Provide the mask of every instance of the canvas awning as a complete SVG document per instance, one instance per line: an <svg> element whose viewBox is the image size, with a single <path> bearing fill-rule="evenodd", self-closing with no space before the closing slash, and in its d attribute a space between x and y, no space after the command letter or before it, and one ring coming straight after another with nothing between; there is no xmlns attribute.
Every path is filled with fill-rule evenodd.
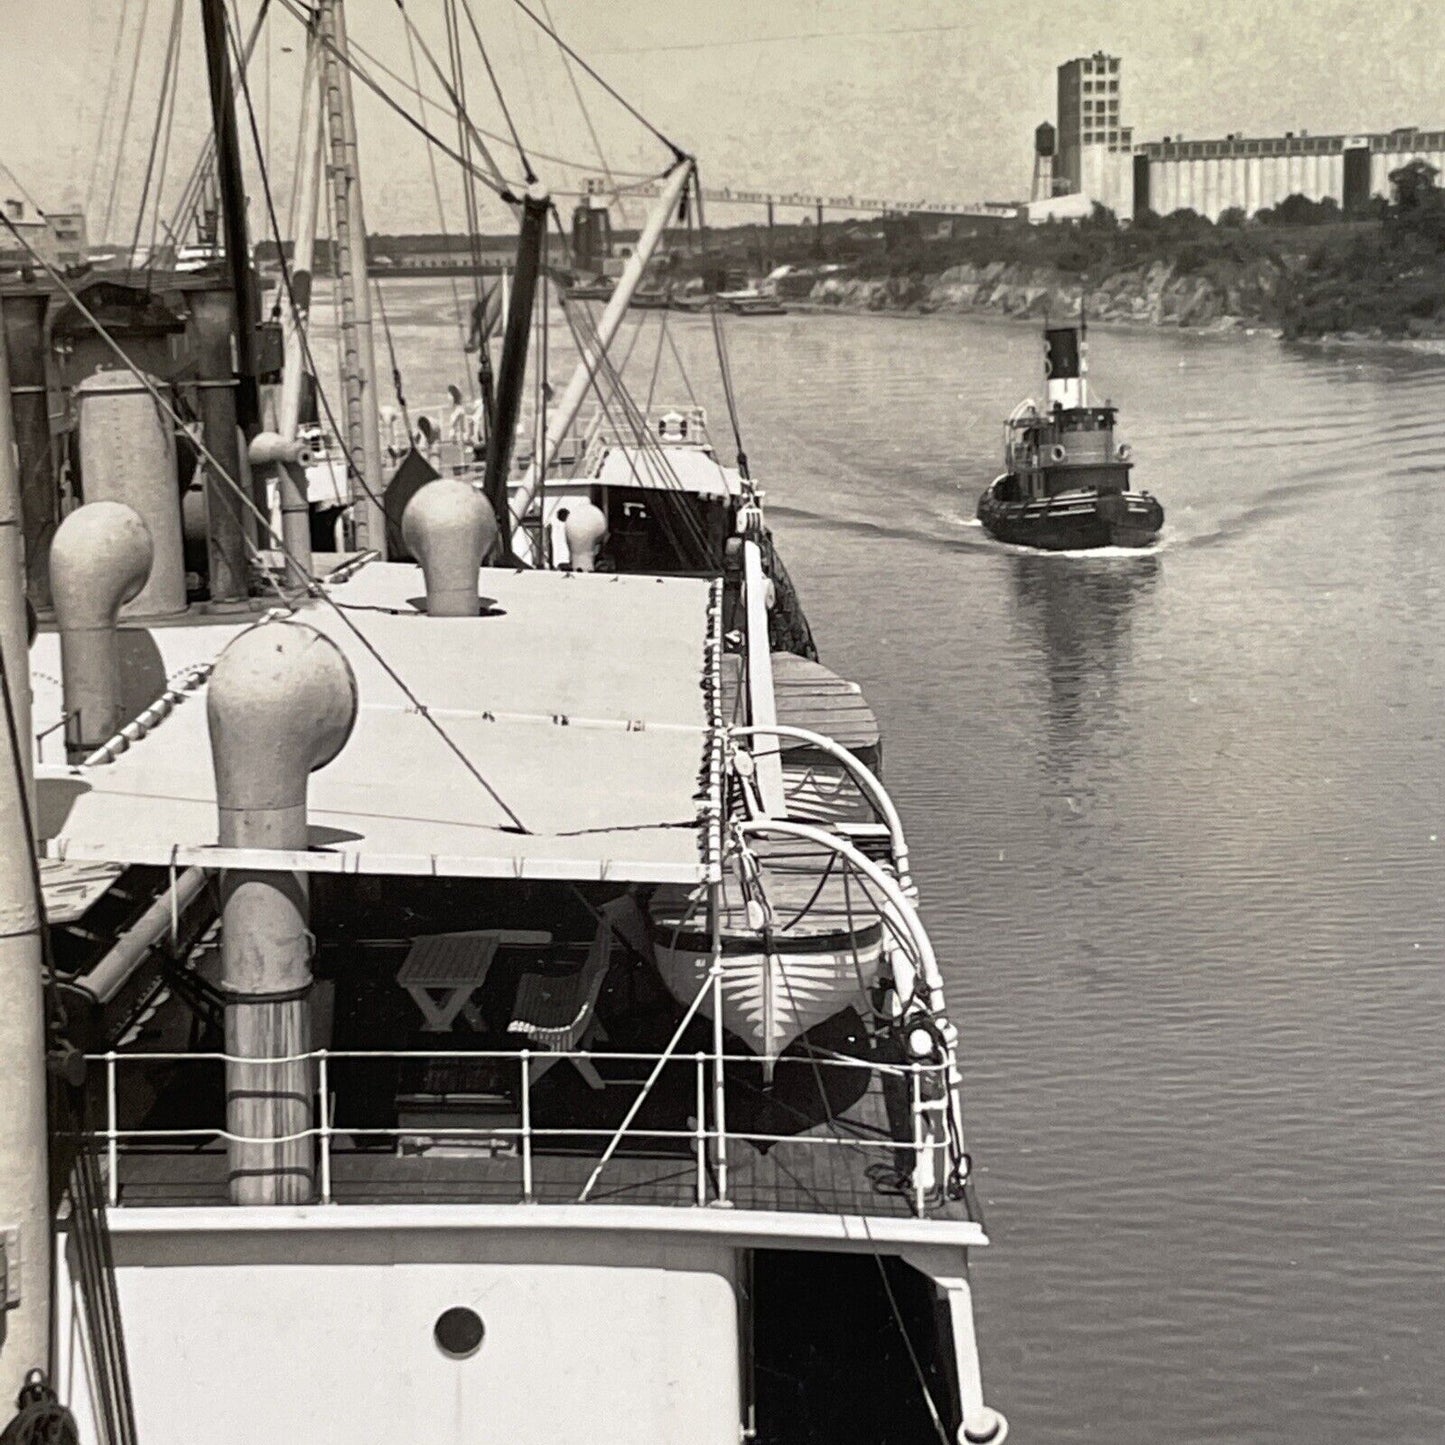
<svg viewBox="0 0 1445 1445"><path fill-rule="evenodd" d="M424 592L420 568L374 563L328 591L340 610L311 600L296 615L341 646L356 675L361 704L355 729L341 754L310 781L311 849L300 854L223 852L216 847L217 819L204 684L113 762L88 766L41 765L37 786L42 834L49 857L367 873L692 882L705 878L712 781L719 620L717 588L707 580L487 570L480 585L493 604L477 618L432 619L419 612ZM208 632L217 656L237 627L197 619L179 650L192 658Z"/></svg>

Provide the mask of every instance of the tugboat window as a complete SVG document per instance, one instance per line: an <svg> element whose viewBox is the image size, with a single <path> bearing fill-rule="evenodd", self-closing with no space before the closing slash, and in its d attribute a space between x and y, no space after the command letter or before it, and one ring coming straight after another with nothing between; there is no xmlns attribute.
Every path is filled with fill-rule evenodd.
<svg viewBox="0 0 1445 1445"><path fill-rule="evenodd" d="M434 1328L434 1338L442 1352L453 1359L466 1359L477 1353L483 1341L485 1328L480 1316L472 1309L461 1305L446 1310L439 1317Z"/></svg>

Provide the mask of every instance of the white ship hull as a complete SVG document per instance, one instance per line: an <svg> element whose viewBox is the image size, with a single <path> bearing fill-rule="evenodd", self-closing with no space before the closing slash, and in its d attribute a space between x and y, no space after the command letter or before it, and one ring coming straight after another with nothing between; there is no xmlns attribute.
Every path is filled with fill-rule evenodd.
<svg viewBox="0 0 1445 1445"><path fill-rule="evenodd" d="M151 1445L282 1440L298 1445L385 1445L407 1440L449 1445L735 1445L747 1423L754 1362L748 1282L757 1249L804 1251L810 1259L858 1249L857 1222L838 1217L607 1206L413 1205L135 1208L112 1211L111 1231L138 1438ZM975 1371L965 1262L967 1246L986 1242L977 1224L874 1220L873 1247L915 1264L921 1286L969 1321L959 1361L967 1380ZM103 1441L70 1240L61 1259L56 1386L76 1416L82 1442ZM479 1348L451 1357L437 1342L437 1320L457 1306L476 1312L484 1331Z"/></svg>

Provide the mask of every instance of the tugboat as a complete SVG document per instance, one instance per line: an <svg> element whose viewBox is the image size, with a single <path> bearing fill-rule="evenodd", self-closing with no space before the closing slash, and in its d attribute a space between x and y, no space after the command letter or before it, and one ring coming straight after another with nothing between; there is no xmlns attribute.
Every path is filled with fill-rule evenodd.
<svg viewBox="0 0 1445 1445"><path fill-rule="evenodd" d="M1041 412L1031 397L1016 408L1005 426L1005 470L980 497L976 516L988 532L1001 541L1046 550L1074 550L1107 546L1142 547L1151 543L1164 523L1164 509L1150 493L1130 491L1131 448L1115 438L1116 407L1106 401L1103 406L1090 405L1085 366L1086 328L1083 323L1045 329L1047 409Z"/></svg>

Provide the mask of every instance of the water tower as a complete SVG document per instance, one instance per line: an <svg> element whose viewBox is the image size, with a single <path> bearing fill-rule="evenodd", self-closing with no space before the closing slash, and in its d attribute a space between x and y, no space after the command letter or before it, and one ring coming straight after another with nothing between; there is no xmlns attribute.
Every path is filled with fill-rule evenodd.
<svg viewBox="0 0 1445 1445"><path fill-rule="evenodd" d="M1035 202L1051 198L1053 194L1053 176L1057 137L1055 127L1047 120L1035 128L1035 151L1031 197L1031 201Z"/></svg>
<svg viewBox="0 0 1445 1445"><path fill-rule="evenodd" d="M587 178L585 191L573 213L572 224L573 269L582 275L602 275L605 261L612 255L612 240L607 195L597 178Z"/></svg>

